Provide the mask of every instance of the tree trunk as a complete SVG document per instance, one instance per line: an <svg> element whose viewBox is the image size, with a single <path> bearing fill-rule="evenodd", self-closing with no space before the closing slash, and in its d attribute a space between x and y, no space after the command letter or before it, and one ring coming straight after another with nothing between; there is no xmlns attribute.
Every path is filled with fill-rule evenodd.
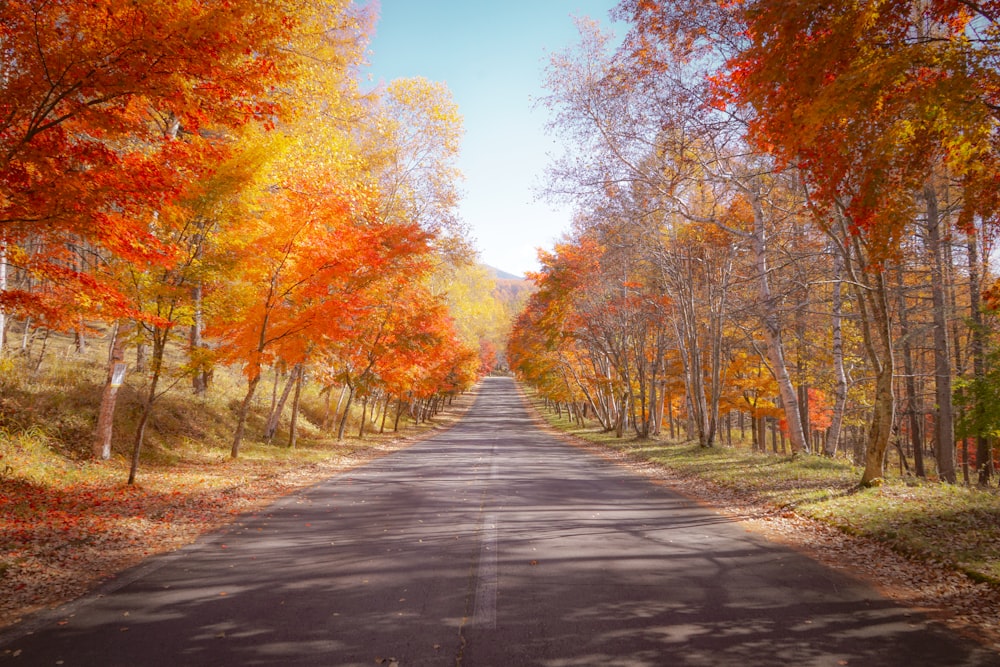
<svg viewBox="0 0 1000 667"><path fill-rule="evenodd" d="M374 426L378 420L381 408L384 404L383 398L384 396L384 392L376 391L372 399L372 408L369 420L370 422L370 426Z"/></svg>
<svg viewBox="0 0 1000 667"><path fill-rule="evenodd" d="M80 356L85 355L87 350L87 344L85 332L85 327L81 317L77 319L78 326L74 330L74 345L75 353ZM74 270L81 274L85 273L87 269L85 259L83 255L84 249L84 241L78 238L77 244L72 247Z"/></svg>
<svg viewBox="0 0 1000 667"><path fill-rule="evenodd" d="M850 230L842 207L835 210L834 225L826 230L842 254L845 269L854 295L865 352L869 363L875 374L875 391L869 437L863 457L865 467L859 484L863 487L871 486L882 477L885 455L890 440L895 417L893 334L885 261L868 256L864 249L859 235Z"/></svg>
<svg viewBox="0 0 1000 667"><path fill-rule="evenodd" d="M204 346L203 337L204 324L203 319L202 303L203 289L200 282L192 290L192 296L194 315L190 329L189 346L189 358L193 363L192 390L195 395L203 395L207 390L210 377L209 371L205 366L205 362L201 351Z"/></svg>
<svg viewBox="0 0 1000 667"><path fill-rule="evenodd" d="M756 278L758 288L759 308L763 309L761 315L762 331L765 341L770 369L777 383L786 421L793 454L810 453L809 443L805 440L798 397L787 367L781 333L780 320L775 298L771 290L766 254L766 235L760 203L754 200L754 233L751 238L757 274Z"/></svg>
<svg viewBox="0 0 1000 667"><path fill-rule="evenodd" d="M346 403L339 424L337 435L337 440L339 441L343 440L344 434L349 413L354 397L354 387L349 382L347 385L348 391Z"/></svg>
<svg viewBox="0 0 1000 667"><path fill-rule="evenodd" d="M384 404L382 410L380 426L379 431L380 434L384 434L389 408L391 401L391 396L387 390L385 396Z"/></svg>
<svg viewBox="0 0 1000 667"><path fill-rule="evenodd" d="M33 367L32 374L33 378L37 376L44 360L47 349L47 345L52 330L46 327L42 336L42 346L37 360Z"/></svg>
<svg viewBox="0 0 1000 667"><path fill-rule="evenodd" d="M656 435L659 433L659 421L658 417L659 405L655 379L650 383L649 396L649 406L647 418L644 427L645 436ZM580 422L582 425L582 418Z"/></svg>
<svg viewBox="0 0 1000 667"><path fill-rule="evenodd" d="M985 375L986 370L984 353L985 347L985 332L981 304L980 267L977 230L971 226L967 236L967 242L969 269L969 286L971 331L970 350L973 361L973 376L980 381ZM978 469L977 483L981 486L988 486L992 472L992 454L987 436L981 432L976 434L976 461ZM976 404L972 409L977 412L982 412L983 406ZM974 423L982 423L982 420L976 419Z"/></svg>
<svg viewBox="0 0 1000 667"><path fill-rule="evenodd" d="M148 348L144 336L137 341L136 352L136 372L140 373L144 373L147 371L148 357Z"/></svg>
<svg viewBox="0 0 1000 667"><path fill-rule="evenodd" d="M956 483L954 424L952 398L952 375L945 289L945 271L940 227L941 223L936 193L932 184L928 184L924 189L927 220L927 250L930 255L934 353L935 381L937 453L938 472L941 478L950 483Z"/></svg>
<svg viewBox="0 0 1000 667"><path fill-rule="evenodd" d="M757 442L760 453L766 453L767 449L766 442L766 416L759 416L755 418L755 426L757 430Z"/></svg>
<svg viewBox="0 0 1000 667"><path fill-rule="evenodd" d="M366 421L368 415L367 411L369 403L369 396L367 391L363 398L362 407L362 413L359 426L358 438L363 439Z"/></svg>
<svg viewBox="0 0 1000 667"><path fill-rule="evenodd" d="M397 399L397 406L396 411L393 428L393 432L398 432L398 427L400 418L402 411L402 396L400 395Z"/></svg>
<svg viewBox="0 0 1000 667"><path fill-rule="evenodd" d="M864 461L865 465L860 485L869 486L882 477L886 451L888 447L895 416L894 375L895 368L891 343L891 332L888 309L884 270L879 272L873 294L867 295L874 307L874 323L880 345L875 357L869 358L876 370L876 383L872 419Z"/></svg>
<svg viewBox="0 0 1000 667"><path fill-rule="evenodd" d="M260 361L262 354L266 350L269 315L265 310L265 314L257 334L257 347L250 363L251 374L248 385L248 390L241 405L235 434L231 452L231 458L237 458L244 433L252 400L262 375L262 369ZM274 279L272 276L272 292L273 290Z"/></svg>
<svg viewBox="0 0 1000 667"><path fill-rule="evenodd" d="M798 384L798 395L802 435L808 451L822 452L823 449L816 447L813 436L811 408L809 397L810 382L808 361L807 326L806 315L809 310L809 295L808 280L804 270L804 262L798 260L795 264L795 274L797 301L794 311L796 348L796 380ZM795 248L805 247L803 225L794 225L792 233ZM782 445L784 449L784 439Z"/></svg>
<svg viewBox="0 0 1000 667"><path fill-rule="evenodd" d="M945 321L949 323L951 331L949 338L953 362L951 369L952 378L963 373L965 355L962 350L961 325L957 316L958 308L955 285L954 250L950 225L945 220L945 228L942 237L942 247L944 252L943 271L946 308L945 315ZM962 466L963 482L967 487L970 483L970 474L968 440L962 440L961 445L962 457L961 462ZM952 436L955 440L955 425L962 417L962 407L954 405L954 392L952 392ZM956 449L960 443L956 442Z"/></svg>
<svg viewBox="0 0 1000 667"><path fill-rule="evenodd" d="M347 386L342 386L340 395L335 408L331 410L330 405L330 400L332 396L333 385L331 385L328 395L327 408L324 417L322 427L324 431L328 429L331 416L336 417L339 413L340 409L347 391Z"/></svg>
<svg viewBox="0 0 1000 667"><path fill-rule="evenodd" d="M832 348L834 371L834 404L831 417L831 422L826 434L825 451L826 455L832 457L836 454L839 445L844 414L846 408L848 387L844 363L842 324L842 283L843 259L839 252L834 251L833 256L834 268L831 323L832 335Z"/></svg>
<svg viewBox="0 0 1000 667"><path fill-rule="evenodd" d="M231 449L231 458L234 459L238 458L241 443L244 435L246 422L255 392L261 378L259 371L255 376L250 379L247 392L241 404L235 433L233 443Z"/></svg>
<svg viewBox="0 0 1000 667"><path fill-rule="evenodd" d="M630 394L627 392L622 395L621 404L621 408L619 411L618 418L615 427L615 432L616 438L622 438L624 435L624 431L628 413L628 406Z"/></svg>
<svg viewBox="0 0 1000 667"><path fill-rule="evenodd" d="M124 353L127 334L125 329L121 325L116 323L112 336L112 342L109 355L108 371L105 385L102 396L92 448L93 458L100 460L109 460L111 453L111 444L113 433L113 421L117 395L120 386L125 372Z"/></svg>
<svg viewBox="0 0 1000 667"><path fill-rule="evenodd" d="M280 418L292 389L296 385L303 370L303 365L300 363L294 366L288 377L280 398L272 409L265 427L264 436L265 440L269 443L272 441L278 429Z"/></svg>
<svg viewBox="0 0 1000 667"><path fill-rule="evenodd" d="M30 342L33 338L32 333L31 320L30 316L25 318L22 333L20 351L24 355L29 356Z"/></svg>
<svg viewBox="0 0 1000 667"><path fill-rule="evenodd" d="M700 447L711 447L713 443L708 438L708 416L709 412L704 383L703 359L697 331L697 308L694 302L693 288L689 287L678 305L679 317L674 320L678 340L683 342L678 348L684 372L686 400L688 405L688 435L696 431ZM693 283L694 279L689 267L689 283Z"/></svg>
<svg viewBox="0 0 1000 667"><path fill-rule="evenodd" d="M325 394L324 410L320 427L324 432L328 426L332 408L332 398L333 384L325 386L321 391L319 395Z"/></svg>
<svg viewBox="0 0 1000 667"><path fill-rule="evenodd" d="M127 481L128 485L134 484L136 478L140 457L141 447L144 439L144 435L147 424L151 414L151 405L150 400L147 396L146 402L143 407L136 433L131 460L129 476Z"/></svg>
<svg viewBox="0 0 1000 667"><path fill-rule="evenodd" d="M268 410L269 419L276 409L278 397L278 388L280 383L280 379L284 373L284 365L280 363L273 364L274 377L272 385L272 390L269 411Z"/></svg>
<svg viewBox="0 0 1000 667"><path fill-rule="evenodd" d="M301 389L304 379L304 371L300 363L297 368L299 368L295 383L295 389L291 411L291 416L289 438L288 447L293 448L296 446L297 438L297 418L299 410Z"/></svg>
<svg viewBox="0 0 1000 667"><path fill-rule="evenodd" d="M157 394L158 383L162 373L164 353L169 333L169 329L153 328L153 348L151 362L151 375L139 422L137 429L133 449L128 484L133 485L136 478L145 431L152 414Z"/></svg>
<svg viewBox="0 0 1000 667"><path fill-rule="evenodd" d="M926 475L923 457L923 429L922 418L923 410L920 397L917 391L912 349L908 310L905 298L902 268L897 268L897 286L899 293L899 318L901 334L901 350L903 358L904 382L909 420L910 441L914 457L914 474L923 479Z"/></svg>
<svg viewBox="0 0 1000 667"><path fill-rule="evenodd" d="M722 359L724 340L724 324L729 287L729 277L732 272L732 258L728 257L723 260L724 266L722 273L721 284L717 286L717 297L710 300L709 319L710 354L710 378L709 383L710 393L708 408L707 441L713 446L718 431L720 416L720 405L723 392L723 366Z"/></svg>

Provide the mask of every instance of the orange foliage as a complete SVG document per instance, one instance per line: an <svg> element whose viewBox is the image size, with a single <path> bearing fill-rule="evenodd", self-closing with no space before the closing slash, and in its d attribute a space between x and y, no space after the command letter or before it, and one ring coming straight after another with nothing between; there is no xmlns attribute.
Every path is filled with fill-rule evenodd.
<svg viewBox="0 0 1000 667"><path fill-rule="evenodd" d="M833 413L833 408L826 393L821 390L811 387L808 390L810 427L814 431L824 431L831 425ZM778 424L782 432L787 433L787 422L783 417Z"/></svg>
<svg viewBox="0 0 1000 667"><path fill-rule="evenodd" d="M248 221L245 229L230 236L221 252L235 259L236 270L226 313L207 333L220 338L219 358L226 363L242 362L248 379L258 378L262 367L280 358L292 365L305 359L308 349L324 338L338 340L352 332L351 325L369 306L367 287L414 265L414 261L428 252L428 235L413 225L379 223L374 220L373 199L356 186L339 186L332 180L289 183L273 194L261 219Z"/></svg>
<svg viewBox="0 0 1000 667"><path fill-rule="evenodd" d="M0 5L0 40L5 68L0 81L0 239L13 257L16 249L34 248L11 261L14 268L32 274L69 296L66 309L112 319L122 312L113 281L64 258L66 247L87 244L138 265L170 262L172 252L152 232L156 212L178 198L185 187L212 167L214 145L192 141L203 128L236 127L254 119L269 123L281 110L268 93L288 73L280 68L287 58L281 48L295 22L280 11L261 12L257 2L191 3L178 0L152 0L140 3L111 0L80 2L11 0ZM62 317L45 296L9 289L0 295L0 306L9 312L43 317L49 326L60 327L77 317Z"/></svg>
<svg viewBox="0 0 1000 667"><path fill-rule="evenodd" d="M905 226L913 217L913 193L921 189L932 170L944 163L960 179L966 192L964 221L978 215L991 220L999 213L994 164L997 151L991 136L997 120L995 101L1000 90L989 48L970 46L965 32L973 16L967 4L951 0L862 2L847 6L789 0L743 2L739 13L752 44L731 57L725 74L716 79L717 90L729 100L751 106L756 112L750 128L757 143L785 161L802 167L810 183L814 205L826 210L836 202L844 207L856 231L867 237L875 254L891 254Z"/></svg>

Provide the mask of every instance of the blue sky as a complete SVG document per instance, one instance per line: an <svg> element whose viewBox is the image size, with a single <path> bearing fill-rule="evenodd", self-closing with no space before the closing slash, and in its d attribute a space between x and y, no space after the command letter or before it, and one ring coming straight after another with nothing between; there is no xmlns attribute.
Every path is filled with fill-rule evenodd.
<svg viewBox="0 0 1000 667"><path fill-rule="evenodd" d="M610 26L608 13L618 0L516 0L500 2L489 0L380 0L380 16L371 48L369 72L375 83L402 77L420 76L447 84L463 116L465 135L459 167L465 175L461 216L470 227L484 263L518 275L537 268L535 247L548 248L570 225L571 211L536 198L550 156L560 153L559 146L543 132L548 113L543 107L534 108L533 101L546 93L540 86L549 53L558 52L578 41L573 16L588 16Z"/></svg>

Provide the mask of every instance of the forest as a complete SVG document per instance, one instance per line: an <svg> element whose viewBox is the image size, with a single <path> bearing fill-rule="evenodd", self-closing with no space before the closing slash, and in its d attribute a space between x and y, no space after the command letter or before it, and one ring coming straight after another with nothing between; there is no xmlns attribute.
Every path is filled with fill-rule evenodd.
<svg viewBox="0 0 1000 667"><path fill-rule="evenodd" d="M517 320L509 344L510 366L548 401L578 421L597 420L605 432L644 438L660 434L694 440L707 449L746 436L758 452L850 457L861 469L860 486L880 485L890 469L906 476L986 486L996 481L1000 418L1000 363L997 330L1000 288L994 268L1000 205L1000 78L1000 3L941 0L823 3L790 0L623 0L614 13L628 28L623 38L581 18L579 44L551 57L546 73L551 129L567 148L550 166L547 195L574 204L577 214L571 231L542 259L535 292Z"/></svg>
<svg viewBox="0 0 1000 667"><path fill-rule="evenodd" d="M361 70L377 10L344 0L193 3L171 0L84 3L25 0L5 3L0 13L0 426L8 435L49 426L36 399L45 378L71 367L57 393L87 387L92 400L76 407L96 420L75 433L76 456L101 460L123 455L130 459L129 483L135 481L149 427L166 395L210 396L225 374L243 376L241 394L231 405L230 457L237 458L246 437L272 439L289 401L292 445L304 386L319 394L321 426L342 440L349 419L363 435L367 415L398 428L401 413L419 422L490 369L503 342L504 311L456 213L460 175L455 164L462 134L462 119L446 85L418 78L363 85ZM116 426L116 400L122 386L130 401L127 434ZM0 467L19 468L10 452ZM265 424L246 427L263 410Z"/></svg>

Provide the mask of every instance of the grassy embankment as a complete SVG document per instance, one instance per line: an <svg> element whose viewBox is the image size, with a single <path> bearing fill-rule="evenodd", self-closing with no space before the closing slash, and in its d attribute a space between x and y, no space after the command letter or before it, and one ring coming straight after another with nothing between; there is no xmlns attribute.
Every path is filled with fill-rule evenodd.
<svg viewBox="0 0 1000 667"><path fill-rule="evenodd" d="M101 357L106 353L103 340L92 341L88 355L81 357L58 349L34 372L35 360L16 356L0 357L0 477L51 486L69 481L125 481L146 389L147 377L133 372L119 392L116 409L111 461L91 462L91 446L106 370ZM167 469L183 478L183 468L201 464L218 464L222 469L254 464L311 463L352 456L362 450L375 449L404 435L434 427L434 423L417 426L404 414L400 421L400 433L393 433L393 412L386 419L385 433L378 432L382 422L367 423L363 439L358 437L361 401L354 401L343 441L336 440L337 416L330 415L327 429L321 429L328 401L315 384L304 384L295 448L288 447L291 396L286 403L280 428L270 444L261 437L273 399L274 377L268 372L255 397L239 459L234 462L229 457L238 406L247 388L236 370L217 368L210 390L204 396L193 396L188 378L168 377L160 381L160 388L169 387L155 402L152 418L142 446L139 485ZM334 391L331 409L336 410L339 389ZM287 377L277 378L279 394Z"/></svg>
<svg viewBox="0 0 1000 667"><path fill-rule="evenodd" d="M877 539L904 554L955 568L973 579L1000 587L1000 492L996 488L986 489L946 484L909 477L888 476L881 487L858 489L861 470L846 460L812 456L796 457L751 452L748 444L702 448L696 444L671 442L661 439L616 438L592 424L582 427L544 408L541 400L528 397L551 425L568 434L621 453L635 460L645 461L728 490L759 503L766 503L828 524L850 534Z"/></svg>

